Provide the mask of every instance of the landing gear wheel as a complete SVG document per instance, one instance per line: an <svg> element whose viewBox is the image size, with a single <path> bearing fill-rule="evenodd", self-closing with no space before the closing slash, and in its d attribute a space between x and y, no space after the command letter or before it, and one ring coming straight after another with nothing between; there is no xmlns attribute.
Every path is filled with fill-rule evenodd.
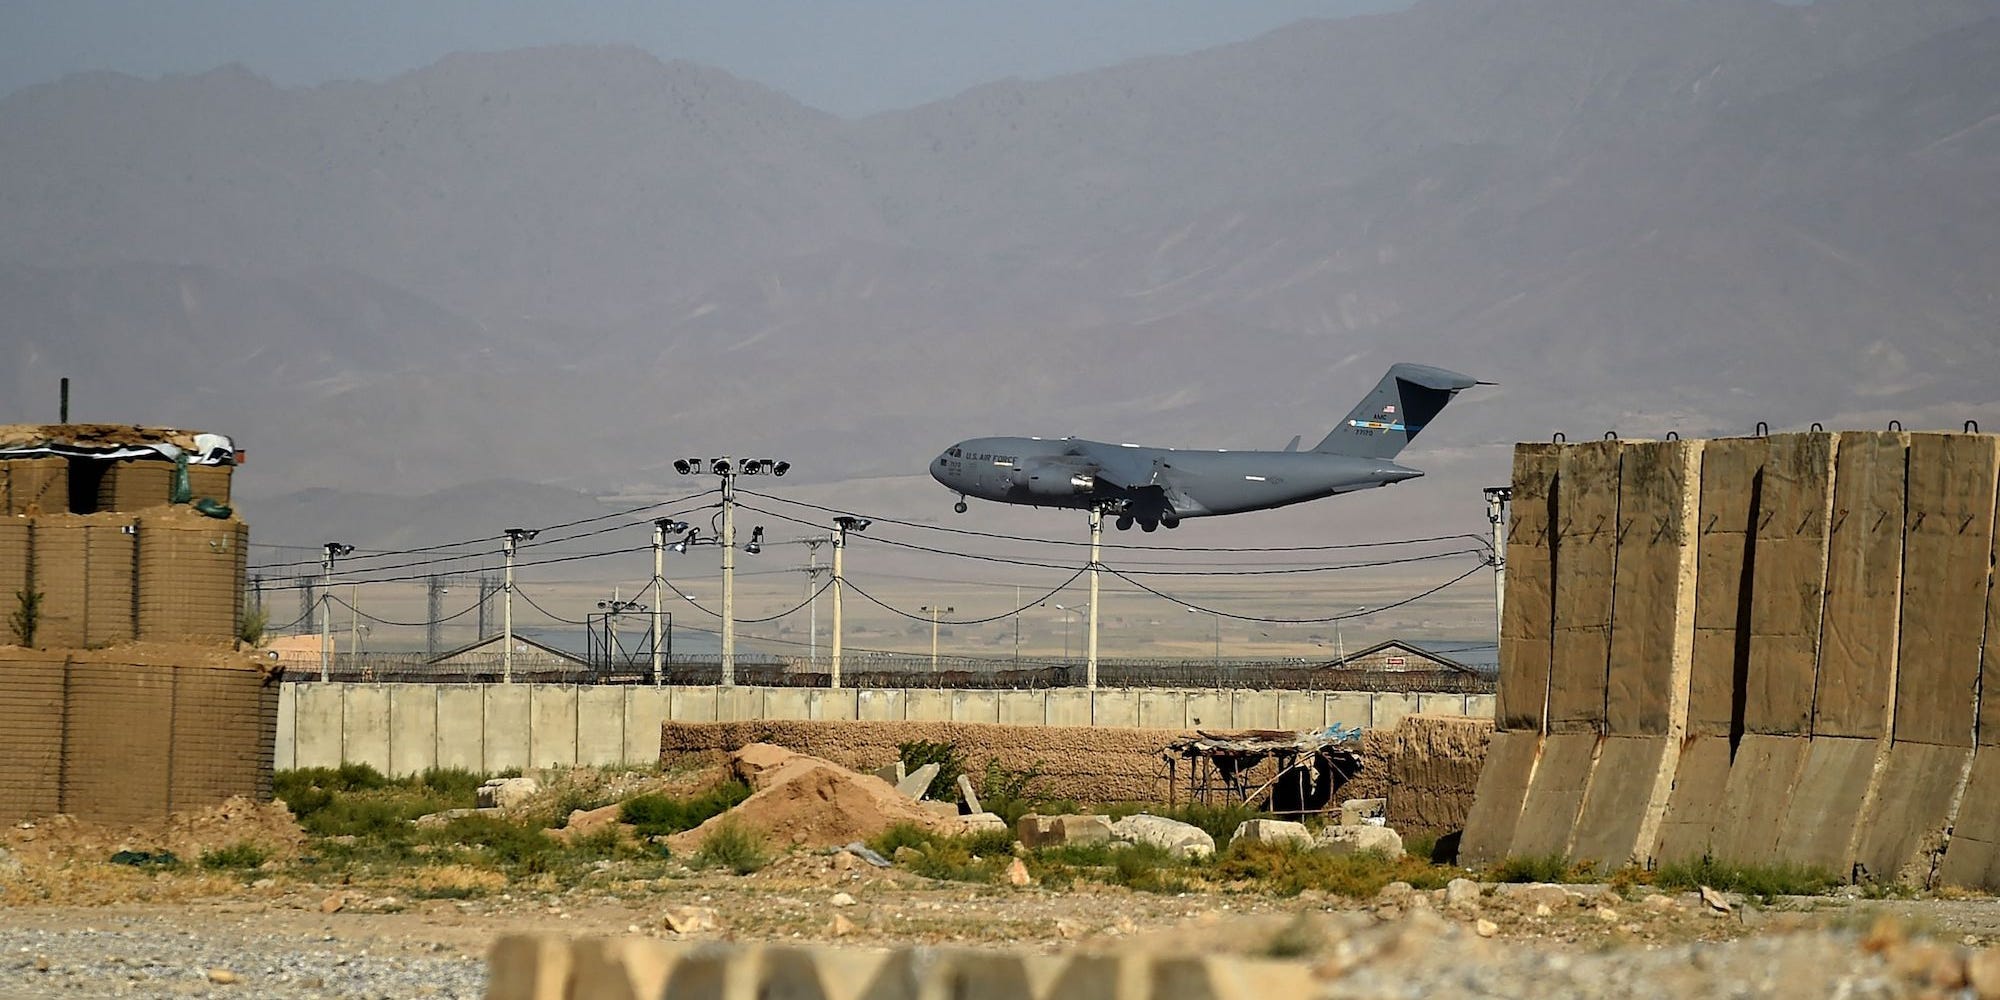
<svg viewBox="0 0 2000 1000"><path fill-rule="evenodd" d="M1134 524L1134 519L1130 516L1119 516L1116 520L1115 525L1118 530L1123 531L1131 529Z"/></svg>
<svg viewBox="0 0 2000 1000"><path fill-rule="evenodd" d="M1159 522L1151 519L1139 522L1143 532L1151 533L1157 530Z"/></svg>
<svg viewBox="0 0 2000 1000"><path fill-rule="evenodd" d="M960 514L965 514L969 510L967 503L962 500L955 503L954 508L955 513Z"/></svg>
<svg viewBox="0 0 2000 1000"><path fill-rule="evenodd" d="M1175 517L1168 517L1161 520L1161 524L1169 530L1177 529L1180 524L1180 519Z"/></svg>

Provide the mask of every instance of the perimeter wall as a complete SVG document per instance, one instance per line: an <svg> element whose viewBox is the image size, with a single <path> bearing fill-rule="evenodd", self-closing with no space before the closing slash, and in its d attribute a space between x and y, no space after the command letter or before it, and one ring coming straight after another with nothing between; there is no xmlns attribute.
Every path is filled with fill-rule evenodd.
<svg viewBox="0 0 2000 1000"><path fill-rule="evenodd" d="M435 765L484 772L544 766L652 765L660 759L663 723L797 721L953 722L1062 727L1089 726L1162 730L1259 728L1308 731L1336 724L1367 729L1391 729L1405 714L1424 713L1492 715L1492 695L1226 690L1077 689L997 690L865 689L508 684L390 684L297 682L282 684L278 699L276 765L280 769L365 762L391 775L415 774Z"/></svg>

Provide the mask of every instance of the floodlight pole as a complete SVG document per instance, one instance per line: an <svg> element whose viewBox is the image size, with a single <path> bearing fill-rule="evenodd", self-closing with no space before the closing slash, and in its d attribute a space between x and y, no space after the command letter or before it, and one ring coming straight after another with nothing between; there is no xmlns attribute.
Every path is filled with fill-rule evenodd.
<svg viewBox="0 0 2000 1000"><path fill-rule="evenodd" d="M733 586L735 542L734 513L735 502L734 481L736 471L734 461L726 457L716 464L721 481L722 512L721 531L722 560L721 567L723 595L722 600L721 663L720 686L731 687L735 685L735 624L733 604Z"/></svg>
<svg viewBox="0 0 2000 1000"><path fill-rule="evenodd" d="M921 610L930 614L932 627L932 634L930 666L933 676L938 672L938 651L939 621L938 617L940 613L953 613L955 609L949 606L941 608L934 605L923 607Z"/></svg>
<svg viewBox="0 0 2000 1000"><path fill-rule="evenodd" d="M663 668L661 647L664 585L664 560L667 519L654 520L653 545L654 564L652 585L654 596L652 615L652 652L651 663L652 681L656 687L663 683Z"/></svg>
<svg viewBox="0 0 2000 1000"><path fill-rule="evenodd" d="M514 569L516 550L520 540L533 538L539 531L531 529L509 528L504 530L503 551L505 558L505 566L503 586L503 683L512 683L512 656L513 652L512 605L514 593Z"/></svg>
<svg viewBox="0 0 2000 1000"><path fill-rule="evenodd" d="M325 542L323 546L323 579L318 603L321 639L320 666L320 680L327 683L330 679L331 640L330 635L330 588L335 557L342 545L337 542Z"/></svg>
<svg viewBox="0 0 2000 1000"><path fill-rule="evenodd" d="M1098 684L1098 640L1100 613L1100 598L1099 581L1101 565L1102 509L1092 505L1089 518L1091 537L1090 570L1090 594L1087 648L1086 689L1095 690Z"/></svg>
<svg viewBox="0 0 2000 1000"><path fill-rule="evenodd" d="M837 518L832 551L832 609L830 667L830 687L837 690L840 686L842 668L843 620L843 556L848 525L845 518Z"/></svg>

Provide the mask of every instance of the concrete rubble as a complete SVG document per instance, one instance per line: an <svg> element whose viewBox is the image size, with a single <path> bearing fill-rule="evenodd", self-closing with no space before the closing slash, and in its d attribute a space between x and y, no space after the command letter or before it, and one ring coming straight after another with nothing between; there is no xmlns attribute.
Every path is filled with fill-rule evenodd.
<svg viewBox="0 0 2000 1000"><path fill-rule="evenodd" d="M518 807L532 798L541 791L540 783L531 777L493 778L480 786L476 793L476 800L479 807L484 808L506 809Z"/></svg>
<svg viewBox="0 0 2000 1000"><path fill-rule="evenodd" d="M1405 853L1401 837L1396 831L1385 826L1369 825L1338 825L1324 827L1313 844L1319 850L1338 855L1362 853L1379 853L1391 858L1401 858Z"/></svg>
<svg viewBox="0 0 2000 1000"><path fill-rule="evenodd" d="M1107 843L1113 840L1112 825L1107 817L1082 814L1070 814L1055 816L1029 814L1022 817L1016 828L1017 839L1026 847L1030 849L1052 846L1080 845Z"/></svg>
<svg viewBox="0 0 2000 1000"><path fill-rule="evenodd" d="M1314 836L1302 823L1287 821L1263 819L1253 819L1240 823L1232 835L1232 843L1237 842L1256 844L1280 844L1291 843L1309 847L1314 843Z"/></svg>
<svg viewBox="0 0 2000 1000"><path fill-rule="evenodd" d="M1150 844L1172 852L1182 858L1196 858L1212 855L1215 851L1215 844L1212 836L1202 829L1191 824L1142 813L1126 817L1111 824L1111 832L1114 839L1122 842Z"/></svg>

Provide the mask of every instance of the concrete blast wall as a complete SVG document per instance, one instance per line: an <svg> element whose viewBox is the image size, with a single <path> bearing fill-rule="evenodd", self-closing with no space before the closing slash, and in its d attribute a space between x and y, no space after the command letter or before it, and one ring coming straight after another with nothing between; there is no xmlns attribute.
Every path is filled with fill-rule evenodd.
<svg viewBox="0 0 2000 1000"><path fill-rule="evenodd" d="M2000 438L1975 433L1818 432L1716 441L1521 445L1515 456L1516 511L1509 537L1509 589L1503 620L1499 731L1466 828L1460 859L1475 863L1551 851L1603 865L1713 856L1742 863L1805 862L1847 876L2000 888L2000 749L2000 695L2000 602L1993 580ZM1608 555L1596 529L1608 516L1616 526ZM1600 647L1609 661L1601 680L1596 667ZM1551 653L1539 643L1546 614Z"/></svg>

